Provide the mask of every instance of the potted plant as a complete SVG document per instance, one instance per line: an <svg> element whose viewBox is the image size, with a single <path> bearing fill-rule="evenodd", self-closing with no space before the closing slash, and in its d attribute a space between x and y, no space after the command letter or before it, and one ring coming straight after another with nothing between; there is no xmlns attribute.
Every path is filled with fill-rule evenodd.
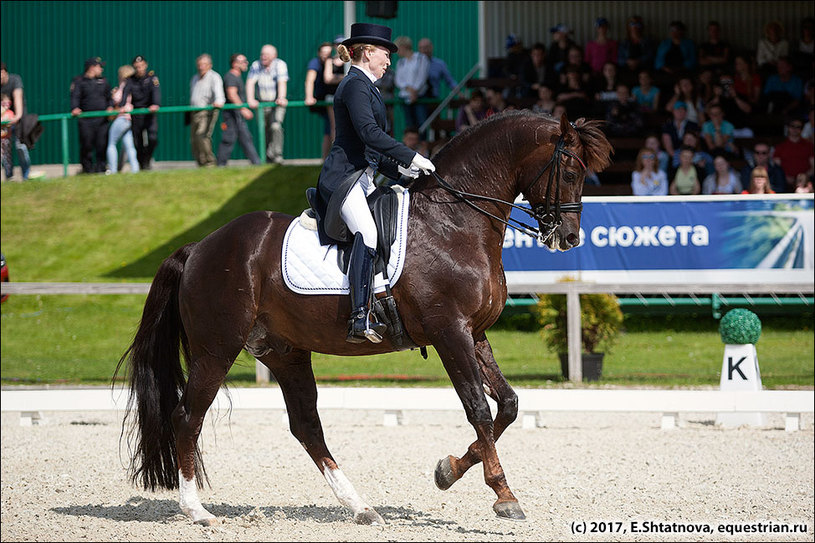
<svg viewBox="0 0 815 543"><path fill-rule="evenodd" d="M611 293L579 294L581 313L582 374L585 381L598 380L602 374L602 363L605 352L609 351L618 338L623 322L623 315L617 297ZM541 328L541 334L548 348L559 355L563 375L568 379L567 303L565 294L540 294L538 303L533 307L533 311Z"/></svg>

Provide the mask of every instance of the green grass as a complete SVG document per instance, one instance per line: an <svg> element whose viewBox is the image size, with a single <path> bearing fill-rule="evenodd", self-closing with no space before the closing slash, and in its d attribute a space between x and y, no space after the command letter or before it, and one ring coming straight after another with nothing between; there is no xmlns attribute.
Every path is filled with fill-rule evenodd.
<svg viewBox="0 0 815 543"><path fill-rule="evenodd" d="M137 175L87 176L2 186L2 244L14 281L150 281L161 261L184 242L195 241L242 214L263 208L297 214L306 206L305 189L316 184L319 167L257 167L143 172ZM143 309L144 295L13 295L2 306L2 335L0 359L2 384L109 384L118 360L131 341ZM673 317L626 316L625 332L604 361L603 378L593 386L677 387L718 385L723 353L717 322L708 315ZM314 371L319 382L336 384L449 386L449 380L433 348L425 361L416 350L369 357L341 357L313 354ZM787 317L762 317L763 331L757 346L763 383L767 388L812 387L815 383L812 313ZM564 386L557 356L547 350L524 314L510 318L508 313L488 334L501 369L513 386ZM243 352L228 375L232 385L254 385L254 359ZM509 322L527 324L517 330Z"/></svg>

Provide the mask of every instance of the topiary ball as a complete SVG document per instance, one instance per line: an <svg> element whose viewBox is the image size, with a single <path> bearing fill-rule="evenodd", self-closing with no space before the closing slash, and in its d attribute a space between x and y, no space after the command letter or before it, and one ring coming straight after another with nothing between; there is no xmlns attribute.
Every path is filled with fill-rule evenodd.
<svg viewBox="0 0 815 543"><path fill-rule="evenodd" d="M737 308L730 311L721 318L719 329L722 341L726 344L755 344L759 339L761 332L761 322L756 314L746 309Z"/></svg>

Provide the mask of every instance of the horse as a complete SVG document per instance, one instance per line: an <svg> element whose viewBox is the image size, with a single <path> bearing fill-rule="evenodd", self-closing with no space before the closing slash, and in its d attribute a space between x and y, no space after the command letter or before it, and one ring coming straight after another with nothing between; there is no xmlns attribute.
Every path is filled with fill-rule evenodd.
<svg viewBox="0 0 815 543"><path fill-rule="evenodd" d="M178 489L180 509L196 524L213 525L219 520L202 506L197 491L209 483L197 442L205 415L241 350L246 349L271 371L284 397L291 433L301 443L340 502L359 524L387 524L358 494L327 449L317 408L317 388L311 364L311 352L352 356L379 354L399 350L387 336L381 343L348 343L345 335L351 307L346 295L303 295L287 289L281 271L281 242L293 216L267 210L243 214L197 242L182 246L161 263L152 282L133 341L118 362L113 378L126 367L130 393L122 428L130 449L129 482L155 492L156 488ZM551 250L565 251L578 245L584 179L588 170L600 172L610 164L612 151L598 121L557 119L526 110L497 114L453 137L435 156L436 173L421 176L412 183L404 270L392 290L407 335L417 347L434 346L477 436L461 457L450 455L439 460L434 473L435 485L447 491L471 467L482 462L485 482L498 496L492 507L499 519L525 520L525 515L508 484L494 444L517 416L518 399L495 360L485 331L499 318L508 293L500 254L507 225L535 235ZM537 221L537 227L511 224L510 213L515 206ZM486 395L494 400L498 408L493 421ZM530 207L514 203L520 194Z"/></svg>

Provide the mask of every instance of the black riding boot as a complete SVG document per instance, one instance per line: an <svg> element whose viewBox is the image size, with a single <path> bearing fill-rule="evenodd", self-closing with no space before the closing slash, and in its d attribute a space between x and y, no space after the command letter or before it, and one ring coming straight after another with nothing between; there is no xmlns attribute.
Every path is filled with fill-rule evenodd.
<svg viewBox="0 0 815 543"><path fill-rule="evenodd" d="M367 339L374 343L381 342L387 326L381 323L369 321L371 297L372 299L374 270L373 261L376 255L376 251L367 247L363 242L363 238L360 233L356 233L352 247L348 270L348 274L350 286L351 316L347 341L353 343L361 343Z"/></svg>

